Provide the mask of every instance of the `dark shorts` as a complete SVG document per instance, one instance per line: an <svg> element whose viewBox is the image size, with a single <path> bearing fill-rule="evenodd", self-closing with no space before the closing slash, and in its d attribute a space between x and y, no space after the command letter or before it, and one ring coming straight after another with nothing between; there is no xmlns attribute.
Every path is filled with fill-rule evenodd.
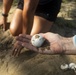
<svg viewBox="0 0 76 75"><path fill-rule="evenodd" d="M48 3L43 5L38 4L37 9L36 7L35 15L42 17L50 21L55 21L57 17L58 12L59 13L61 5L62 0L53 0ZM24 0L19 0L18 6L18 10L19 9L23 10L24 2Z"/></svg>

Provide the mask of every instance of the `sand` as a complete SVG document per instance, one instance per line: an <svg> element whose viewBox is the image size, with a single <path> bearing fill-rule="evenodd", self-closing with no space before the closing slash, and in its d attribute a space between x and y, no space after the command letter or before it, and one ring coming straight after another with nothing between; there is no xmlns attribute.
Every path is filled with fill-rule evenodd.
<svg viewBox="0 0 76 75"><path fill-rule="evenodd" d="M72 70L70 70L64 71L60 69L61 64L63 64L68 63L66 64L72 63L70 62L76 63L76 55L46 55L40 54L33 52L30 51L25 49L26 48L23 48L23 52L17 57L14 57L11 55L13 46L15 40L14 40L15 38L11 36L10 32L9 31L8 29L6 32L3 32L0 28L0 75L76 75L74 71ZM76 16L74 8L73 9L75 2L74 4L74 2L70 3L68 3L69 7L65 6L68 8L68 10L66 9L65 12L62 8L61 11L62 12L60 12L58 17L62 17L60 18L58 18L56 22L52 27L50 30L52 32L57 33L63 36L67 37L72 36L76 34L76 30L75 23L76 25L76 20L75 16ZM12 20L11 16L12 18L14 11L16 8L17 7L12 7L12 8L9 14L10 14L9 19L10 22ZM70 9L70 15L67 15L69 11L69 9ZM74 16L71 12L72 12L72 8L74 12ZM63 7L65 7L64 3L62 6ZM73 7L70 8L71 7L70 6L71 4ZM0 12L1 14L1 9ZM66 12L66 16L65 14ZM1 20L1 16L0 18ZM67 10L67 13L66 11Z"/></svg>

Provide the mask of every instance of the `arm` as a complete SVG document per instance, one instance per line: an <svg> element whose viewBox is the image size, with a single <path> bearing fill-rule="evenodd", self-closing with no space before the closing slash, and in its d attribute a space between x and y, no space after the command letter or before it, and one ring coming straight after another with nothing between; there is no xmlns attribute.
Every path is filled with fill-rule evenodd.
<svg viewBox="0 0 76 75"><path fill-rule="evenodd" d="M3 0L3 12L4 14L8 14L9 11L13 2L13 0Z"/></svg>
<svg viewBox="0 0 76 75"><path fill-rule="evenodd" d="M3 0L3 14L8 15L9 12L12 4L13 2L13 0ZM7 21L7 16L3 16L3 27L5 31L7 27L7 25L6 27Z"/></svg>
<svg viewBox="0 0 76 75"><path fill-rule="evenodd" d="M44 45L39 48L36 48L36 47L32 45L30 41L31 41L31 36L29 35L22 34L20 35L16 38L19 45L20 45L28 49L39 53L46 54L51 54L52 55L57 54L61 54L72 55L76 55L76 36L67 38L65 37L60 36L59 34L55 34L50 32L41 34L46 40L45 39ZM48 42L46 42L47 39Z"/></svg>
<svg viewBox="0 0 76 75"><path fill-rule="evenodd" d="M23 13L23 33L25 33L30 34L33 24L34 18L34 14L39 1L40 0L24 0L24 4ZM28 27L28 31L27 29Z"/></svg>

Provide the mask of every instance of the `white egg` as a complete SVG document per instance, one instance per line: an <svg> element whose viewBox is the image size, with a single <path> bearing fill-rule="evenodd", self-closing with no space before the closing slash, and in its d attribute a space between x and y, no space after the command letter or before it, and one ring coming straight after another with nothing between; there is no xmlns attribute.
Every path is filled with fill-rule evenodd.
<svg viewBox="0 0 76 75"><path fill-rule="evenodd" d="M31 41L32 45L36 47L38 47L42 46L42 45L45 40L41 35L42 34L34 34L36 35L32 36Z"/></svg>
<svg viewBox="0 0 76 75"><path fill-rule="evenodd" d="M69 66L70 69L72 69L76 68L76 64L74 63L70 63Z"/></svg>
<svg viewBox="0 0 76 75"><path fill-rule="evenodd" d="M63 70L67 70L69 68L68 64L64 64L63 66L62 64L60 68Z"/></svg>

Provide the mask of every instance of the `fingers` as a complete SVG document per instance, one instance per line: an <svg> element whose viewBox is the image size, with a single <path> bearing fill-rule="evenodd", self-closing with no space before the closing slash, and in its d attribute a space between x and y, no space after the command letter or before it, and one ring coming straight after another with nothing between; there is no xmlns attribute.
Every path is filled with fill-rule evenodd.
<svg viewBox="0 0 76 75"><path fill-rule="evenodd" d="M24 42L28 42L29 43L31 39L32 36L23 34L20 34L17 38L16 36L16 40Z"/></svg>
<svg viewBox="0 0 76 75"><path fill-rule="evenodd" d="M30 41L31 40L23 37L18 36L19 37L16 37L17 42L18 41L27 42L29 43Z"/></svg>
<svg viewBox="0 0 76 75"><path fill-rule="evenodd" d="M29 49L30 50L37 52L37 48L35 47L30 43L18 41L18 43L24 47Z"/></svg>
<svg viewBox="0 0 76 75"><path fill-rule="evenodd" d="M19 42L16 42L12 51L12 55L15 56L19 56L20 53L23 47L22 46L17 43Z"/></svg>
<svg viewBox="0 0 76 75"><path fill-rule="evenodd" d="M13 50L12 55L15 56L16 56L18 50L16 49L18 48L13 48Z"/></svg>
<svg viewBox="0 0 76 75"><path fill-rule="evenodd" d="M27 42L27 39L26 40L23 40L23 39L26 39L21 37L19 39L22 39L22 40L18 40L18 42L21 46L28 48L29 50L35 51L35 52L42 53L42 54L50 54L51 53L50 48L47 51L46 48L44 48L46 46L47 47L47 45L49 45L49 43L46 40L43 46L42 46L42 48L38 48L34 46L31 43L30 40ZM23 40L23 41L22 40Z"/></svg>
<svg viewBox="0 0 76 75"><path fill-rule="evenodd" d="M23 47L19 45L18 49L16 50L18 50L16 54L16 56L19 56L21 51Z"/></svg>
<svg viewBox="0 0 76 75"><path fill-rule="evenodd" d="M31 36L29 35L21 34L16 38L17 40L19 45L27 48L33 51L43 54L55 54L59 53L59 52L52 50L52 47L51 49L49 44L49 49L42 47L44 48L37 48L32 45L30 41L31 40ZM15 54L13 55L17 55L21 52L21 48L16 48L18 47L14 48L13 53ZM48 33L44 34L40 34L45 37L46 35L53 34L51 33ZM46 46L46 43L44 43L44 46ZM49 43L48 41L47 43Z"/></svg>
<svg viewBox="0 0 76 75"><path fill-rule="evenodd" d="M56 54L60 54L64 51L58 50L58 51L51 48L50 49L50 44L49 46L37 48L32 45L31 43L25 43L27 42L22 43L24 42L19 42L22 46L27 48L33 51L43 54L49 54L47 55L51 54L52 55Z"/></svg>
<svg viewBox="0 0 76 75"><path fill-rule="evenodd" d="M19 36L27 39L31 39L32 36L30 35L20 34Z"/></svg>
<svg viewBox="0 0 76 75"><path fill-rule="evenodd" d="M37 48L32 47L31 43L30 42L31 36L30 35L20 34L17 38L16 36L16 40L19 40L15 43L12 54L14 56L18 56L20 54L22 47L23 49L22 43L24 46L25 47L29 49L33 49L32 48L35 50ZM24 42L25 44L23 44ZM26 46L24 45L26 44ZM20 41L22 42L19 42Z"/></svg>
<svg viewBox="0 0 76 75"><path fill-rule="evenodd" d="M12 54L14 56L19 56L20 53L22 48L14 48Z"/></svg>
<svg viewBox="0 0 76 75"><path fill-rule="evenodd" d="M46 48L48 47L44 48L45 47L38 48L34 47L31 43L24 42L24 43L20 41L17 42L24 47L28 48L30 50L43 54L53 54L53 53L50 49L50 45L48 49Z"/></svg>
<svg viewBox="0 0 76 75"><path fill-rule="evenodd" d="M50 40L52 40L55 35L54 33L48 32L42 35L45 39Z"/></svg>

